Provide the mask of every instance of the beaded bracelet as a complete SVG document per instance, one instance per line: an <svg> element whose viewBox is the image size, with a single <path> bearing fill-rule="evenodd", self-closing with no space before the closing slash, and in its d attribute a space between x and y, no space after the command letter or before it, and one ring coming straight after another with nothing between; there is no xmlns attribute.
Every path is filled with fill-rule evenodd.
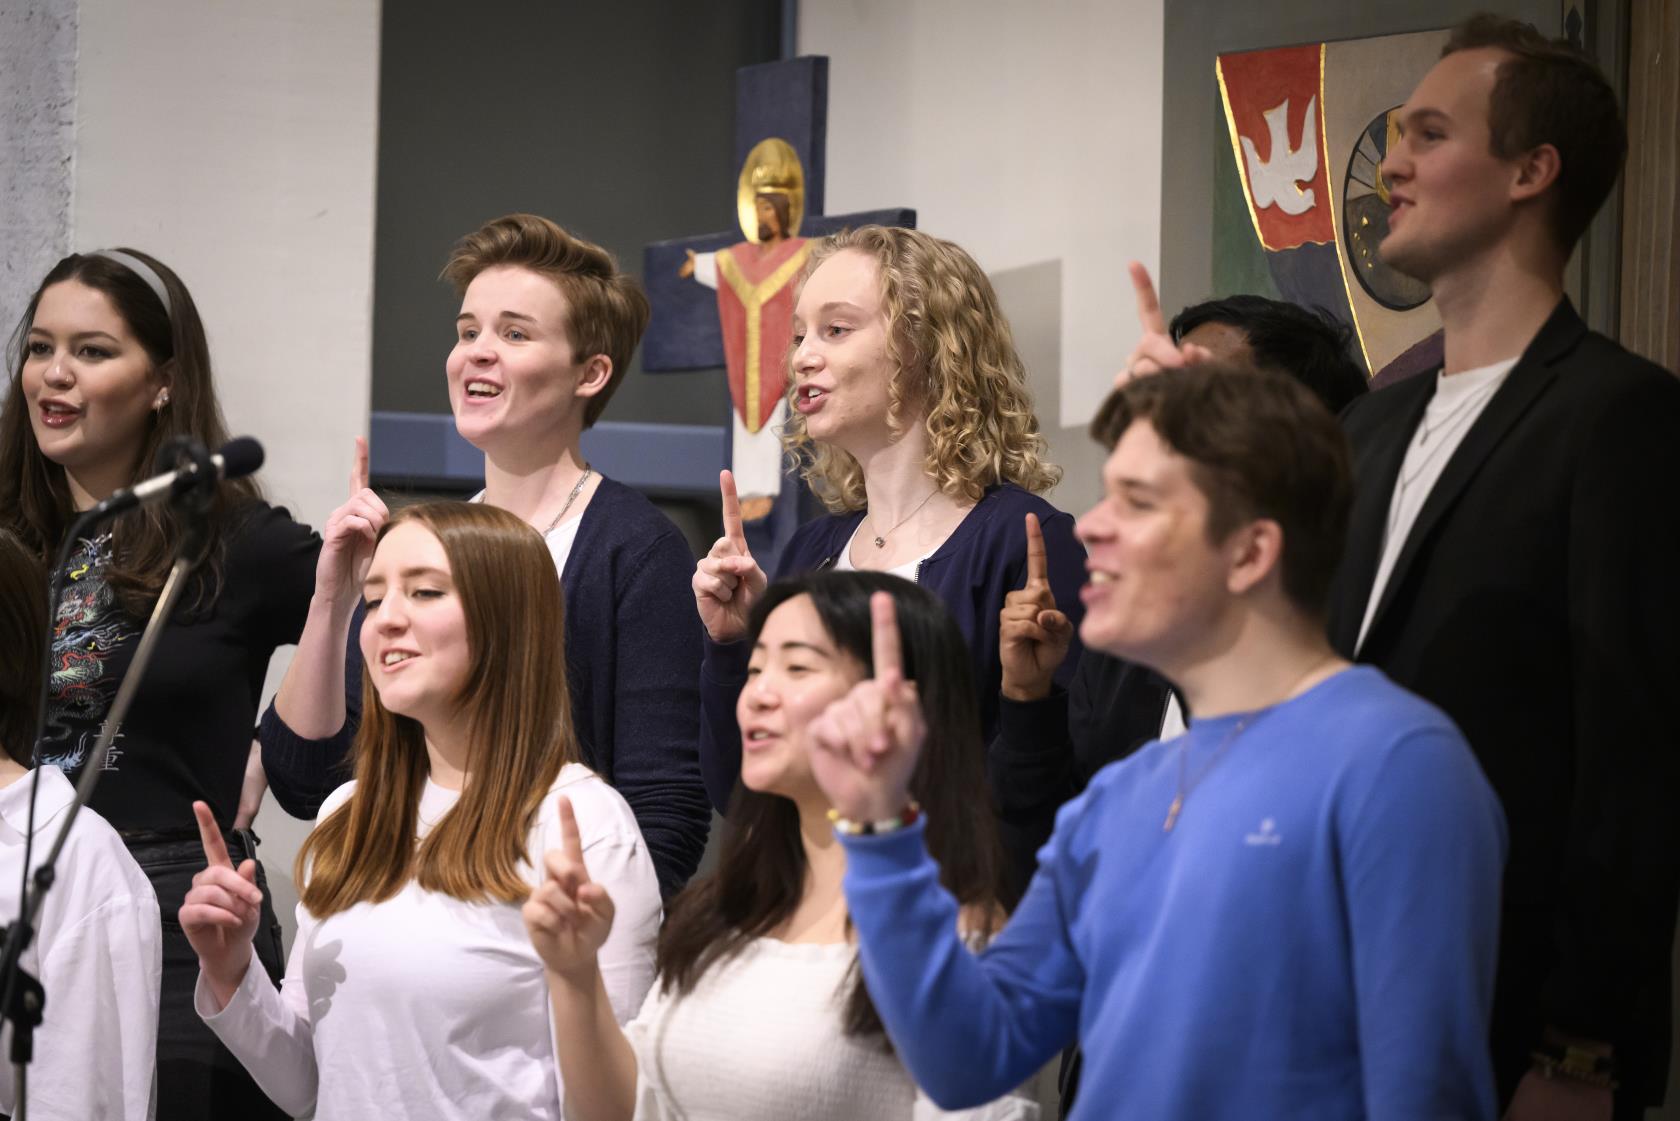
<svg viewBox="0 0 1680 1121"><path fill-rule="evenodd" d="M912 800L904 811L894 817L873 821L858 822L841 816L837 809L828 810L828 817L836 832L845 835L879 835L893 832L907 827L914 823L920 815L920 806Z"/></svg>
<svg viewBox="0 0 1680 1121"><path fill-rule="evenodd" d="M1614 1076L1614 1064L1610 1058L1597 1056L1575 1047L1565 1047L1561 1055L1538 1049L1531 1053L1531 1061L1536 1071L1548 1079L1561 1078L1612 1091L1619 1089L1619 1083Z"/></svg>

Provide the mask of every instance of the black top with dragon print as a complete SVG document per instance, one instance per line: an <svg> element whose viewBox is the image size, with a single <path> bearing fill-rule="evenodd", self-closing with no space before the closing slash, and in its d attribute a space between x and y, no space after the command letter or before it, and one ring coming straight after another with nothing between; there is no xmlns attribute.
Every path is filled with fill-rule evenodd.
<svg viewBox="0 0 1680 1121"><path fill-rule="evenodd" d="M193 800L206 800L224 830L232 829L265 675L274 649L299 639L313 587L320 538L281 509L257 502L233 517L220 591L206 609L178 610L160 637L157 651L111 752L91 806L121 832L191 829ZM42 762L58 766L74 779L97 740L107 712L130 665L144 622L121 609L101 575L111 545L108 534L78 543L65 575L65 590L54 624L54 658Z"/></svg>

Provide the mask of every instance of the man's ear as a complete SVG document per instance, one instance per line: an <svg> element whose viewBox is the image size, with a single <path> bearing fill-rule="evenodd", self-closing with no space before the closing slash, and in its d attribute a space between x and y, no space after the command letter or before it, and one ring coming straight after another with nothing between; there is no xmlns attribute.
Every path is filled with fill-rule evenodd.
<svg viewBox="0 0 1680 1121"><path fill-rule="evenodd" d="M575 393L575 397L588 398L602 393L610 382L613 370L612 360L606 354L594 354L584 364Z"/></svg>
<svg viewBox="0 0 1680 1121"><path fill-rule="evenodd" d="M1556 148L1550 144L1542 144L1519 158L1517 166L1517 176L1512 185L1511 196L1513 201L1523 201L1537 197L1553 185L1561 172L1561 158Z"/></svg>
<svg viewBox="0 0 1680 1121"><path fill-rule="evenodd" d="M1262 583L1274 573L1281 573L1281 561L1284 544L1282 527L1273 519L1258 519L1234 530L1227 542L1228 571L1227 588L1234 595L1244 595Z"/></svg>

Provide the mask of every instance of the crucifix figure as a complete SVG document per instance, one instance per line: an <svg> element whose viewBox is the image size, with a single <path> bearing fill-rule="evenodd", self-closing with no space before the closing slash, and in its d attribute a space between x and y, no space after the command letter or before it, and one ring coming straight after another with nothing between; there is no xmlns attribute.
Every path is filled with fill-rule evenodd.
<svg viewBox="0 0 1680 1121"><path fill-rule="evenodd" d="M783 475L779 433L786 419L787 355L790 349L793 290L808 257L808 240L797 235L803 208L803 173L796 152L784 141L772 137L756 144L741 171L738 201L745 219L749 205L752 214L742 227L748 239L712 253L689 250L678 274L715 290L732 402L731 459L744 522L760 521L769 514L780 491Z"/></svg>
<svg viewBox="0 0 1680 1121"><path fill-rule="evenodd" d="M740 69L737 78L736 149L739 171L735 201L739 231L655 242L644 251L643 281L652 303L652 317L643 342L643 370L658 373L727 366L732 418L729 462L741 496L744 527L755 556L770 570L781 547L813 505L796 476L786 474L779 439L785 418L793 295L809 254L809 238L868 223L914 227L915 211L904 208L831 216L822 214L826 132L827 58L807 57Z"/></svg>

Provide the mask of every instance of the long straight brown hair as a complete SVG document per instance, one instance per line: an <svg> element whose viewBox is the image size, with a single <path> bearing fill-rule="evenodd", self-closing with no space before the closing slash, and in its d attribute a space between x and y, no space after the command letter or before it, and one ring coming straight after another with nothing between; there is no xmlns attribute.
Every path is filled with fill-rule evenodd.
<svg viewBox="0 0 1680 1121"><path fill-rule="evenodd" d="M389 711L381 702L368 667L364 667L365 712L353 748L356 787L349 800L321 822L301 846L293 869L303 905L317 918L393 897L413 878L424 888L468 902L523 902L530 889L519 868L527 861L528 835L541 802L565 764L580 760L571 718L563 641L563 594L553 559L540 535L517 516L485 504L440 502L404 507L384 525L379 540L400 524L425 526L442 544L465 618L470 666L456 701L466 715L469 778L457 803L416 846L418 805L429 767L421 723Z"/></svg>

